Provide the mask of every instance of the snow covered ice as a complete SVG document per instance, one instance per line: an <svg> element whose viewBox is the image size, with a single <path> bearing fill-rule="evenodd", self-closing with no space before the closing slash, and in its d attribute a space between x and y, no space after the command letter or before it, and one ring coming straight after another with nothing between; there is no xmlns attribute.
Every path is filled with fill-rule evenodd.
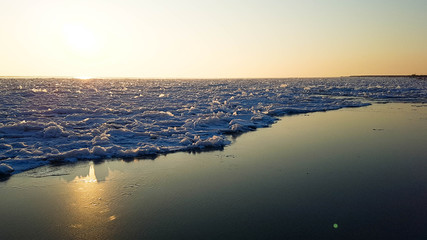
<svg viewBox="0 0 427 240"><path fill-rule="evenodd" d="M12 167L7 164L2 164L4 163L0 164L0 177L4 176L8 176L9 175L14 171Z"/></svg>
<svg viewBox="0 0 427 240"><path fill-rule="evenodd" d="M278 116L369 105L371 101L389 102L393 101L416 102L427 102L427 81L418 79L401 77L390 78L360 77L346 78L314 79L183 80L95 79L88 80L70 79L0 79L0 162L5 171L12 170L5 166L11 166L16 173L53 162L70 162L85 159L95 159L141 157L178 151L188 151L220 148L230 143L226 135L241 133L268 126L275 122Z"/></svg>

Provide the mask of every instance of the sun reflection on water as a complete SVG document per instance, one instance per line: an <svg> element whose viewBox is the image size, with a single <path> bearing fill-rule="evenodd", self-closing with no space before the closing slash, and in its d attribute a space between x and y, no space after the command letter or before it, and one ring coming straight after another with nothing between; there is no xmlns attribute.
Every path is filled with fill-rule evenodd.
<svg viewBox="0 0 427 240"><path fill-rule="evenodd" d="M93 183L97 182L97 178L96 178L94 165L95 164L91 163L89 169L89 174L86 176L85 177L81 176L76 176L74 180L74 181L78 182Z"/></svg>
<svg viewBox="0 0 427 240"><path fill-rule="evenodd" d="M100 170L101 172L99 178L97 178L95 165L92 161L89 165L89 171L85 174L81 176L76 176L68 185L71 197L68 205L68 215L69 219L68 230L72 236L77 236L84 233L86 239L103 239L107 229L115 222L118 217L117 214L112 213L110 206L112 196L111 183L107 183L102 176L102 166ZM108 172L111 173L111 172L108 168Z"/></svg>

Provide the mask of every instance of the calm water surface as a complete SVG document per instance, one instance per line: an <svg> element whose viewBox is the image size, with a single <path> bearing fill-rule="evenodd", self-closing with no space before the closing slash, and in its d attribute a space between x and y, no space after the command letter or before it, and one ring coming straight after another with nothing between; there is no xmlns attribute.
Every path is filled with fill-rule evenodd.
<svg viewBox="0 0 427 240"><path fill-rule="evenodd" d="M285 117L271 128L258 130L238 137L233 144L220 151L197 153L177 153L159 157L153 160L114 160L97 163L85 162L73 165L44 167L13 176L9 180L0 182L0 239L427 239L427 153L425 146L427 139L427 105L401 104L378 104L368 107Z"/></svg>

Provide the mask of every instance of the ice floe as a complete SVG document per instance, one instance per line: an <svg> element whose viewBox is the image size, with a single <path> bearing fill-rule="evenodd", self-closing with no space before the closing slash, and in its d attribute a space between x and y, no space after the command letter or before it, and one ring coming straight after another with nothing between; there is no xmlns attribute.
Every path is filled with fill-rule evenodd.
<svg viewBox="0 0 427 240"><path fill-rule="evenodd" d="M404 77L386 78L364 77L353 77L349 78L305 79L175 80L113 79L95 79L82 81L77 79L0 79L0 149L1 173L10 174L10 169L20 172L52 162L70 162L86 159L123 158L141 157L178 151L191 151L222 148L230 143L228 134L238 134L269 126L275 122L279 116L337 109L348 107L359 107L369 105L371 101L390 102L394 101L417 102L427 102L427 81Z"/></svg>
<svg viewBox="0 0 427 240"><path fill-rule="evenodd" d="M14 170L12 167L7 164L2 164L4 163L0 164L0 177L3 176L7 176L11 174Z"/></svg>

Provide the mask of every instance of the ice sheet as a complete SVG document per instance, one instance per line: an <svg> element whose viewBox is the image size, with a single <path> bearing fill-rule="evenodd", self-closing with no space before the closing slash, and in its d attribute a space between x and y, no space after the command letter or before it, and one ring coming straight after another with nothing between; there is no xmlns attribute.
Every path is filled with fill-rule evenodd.
<svg viewBox="0 0 427 240"><path fill-rule="evenodd" d="M279 116L352 107L368 106L370 101L392 102L396 101L413 102L427 102L427 81L412 78L398 77L393 78L357 77L345 78L315 79L259 79L205 80L156 80L134 79L0 79L0 162L13 168L16 173L53 162L74 161L89 159L140 157L178 151L194 151L221 148L230 143L226 135L241 133L269 126L275 122Z"/></svg>

